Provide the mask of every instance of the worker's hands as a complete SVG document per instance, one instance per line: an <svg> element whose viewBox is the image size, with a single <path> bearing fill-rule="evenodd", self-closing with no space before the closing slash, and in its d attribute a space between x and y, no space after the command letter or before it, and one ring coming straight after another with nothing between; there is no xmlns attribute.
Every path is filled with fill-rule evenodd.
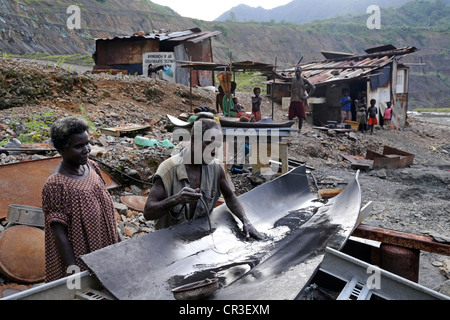
<svg viewBox="0 0 450 320"><path fill-rule="evenodd" d="M243 230L246 236L247 241L251 237L252 237L257 240L265 240L265 236L258 232L254 226L252 225L248 219L244 219L243 226Z"/></svg>
<svg viewBox="0 0 450 320"><path fill-rule="evenodd" d="M196 201L200 199L202 195L199 188L195 189L184 187L177 195L177 199L179 203L185 203L192 202Z"/></svg>

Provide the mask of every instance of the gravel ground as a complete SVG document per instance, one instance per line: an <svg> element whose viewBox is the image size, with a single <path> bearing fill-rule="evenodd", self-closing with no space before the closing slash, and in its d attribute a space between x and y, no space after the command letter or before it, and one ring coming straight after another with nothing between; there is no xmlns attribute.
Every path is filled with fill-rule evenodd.
<svg viewBox="0 0 450 320"><path fill-rule="evenodd" d="M365 156L367 149L381 153L384 144L416 155L412 166L400 169L362 171L359 175L363 204L373 200L373 211L364 223L389 229L420 234L431 234L448 240L450 227L450 147L448 119L424 118L416 114L411 114L408 119L408 126L401 130L375 130L373 135L359 133L347 134L331 134L315 129L311 124L305 124L300 137L286 138L289 145L289 157L301 161L314 168L312 172L321 188L332 187L343 187L357 173L341 155ZM25 130L25 126L32 116L45 113L49 119L75 114L85 117L98 127L109 127L151 124L153 129L148 135L160 141L171 137L166 128L166 113L176 116L191 111L189 87L138 77L128 77L105 75L76 75L54 66L32 62L0 58L0 67L11 70L32 70L42 74L50 81L45 82L34 74L30 81L18 80L1 82L0 95L21 106L0 110L0 141L17 137L20 133L33 134ZM101 134L96 134L91 138L100 151L98 158L108 164L142 180L149 182L159 163L173 153L174 149L153 147L149 148L136 147L131 137L114 138ZM120 202L120 195L132 194L145 195L150 187L127 180L124 188L115 192L116 208L119 212L122 236L126 239L152 231L152 224L145 221L142 215L123 206ZM446 256L422 252L419 283L449 295L450 259ZM215 109L215 93L193 88L193 105L203 105ZM254 187L247 175L233 175L237 194L241 194ZM280 105L274 104L274 122L283 122L287 120L287 110L283 110ZM239 102L249 111L252 93L238 93ZM263 117L271 117L272 103L264 96L262 108ZM20 160L3 154L0 158L0 165ZM30 92L29 96L23 94L13 101L22 92ZM58 83L61 79L65 81L64 87ZM312 191L316 192L315 185L311 183ZM0 277L0 284L8 281ZM43 85L40 91L33 90ZM45 92L40 97L36 92Z"/></svg>

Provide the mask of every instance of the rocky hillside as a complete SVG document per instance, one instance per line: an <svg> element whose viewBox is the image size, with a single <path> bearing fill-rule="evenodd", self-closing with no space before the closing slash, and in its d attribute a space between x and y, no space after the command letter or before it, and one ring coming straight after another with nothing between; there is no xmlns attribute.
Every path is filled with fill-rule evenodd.
<svg viewBox="0 0 450 320"><path fill-rule="evenodd" d="M67 20L72 16L73 12L67 13L67 8L75 3L69 0L52 0L40 1L18 0L0 0L0 51L20 54L32 52L46 52L54 54L94 53L94 38L98 38L103 36L130 35L138 31L151 32L156 29L174 30L187 29L195 26L191 19L181 17L168 7L160 6L146 0L135 0L131 1L117 0L82 0L75 2L80 9L81 23L81 29L70 30L67 26Z"/></svg>
<svg viewBox="0 0 450 320"><path fill-rule="evenodd" d="M408 18L422 12L420 16L435 17L436 13L445 12L438 6L433 7L429 1L414 1L422 6L412 13L405 9L382 15L382 30L369 30L366 26L367 14L349 19L334 19L305 24L261 22L209 22L181 17L169 8L157 5L148 0L78 0L81 11L81 30L68 30L66 23L71 14L66 13L68 6L74 4L69 0L52 0L42 1L20 0L0 0L0 51L10 54L21 54L33 52L47 52L51 54L92 54L96 48L93 38L117 35L130 35L137 31L151 32L159 29L178 31L199 26L203 30L217 30L223 33L213 39L214 61L229 61L230 49L236 61L250 60L271 63L277 59L279 67L290 66L298 62L303 55L303 62L322 59L321 50L361 53L367 48L390 43L397 47L408 46L417 46L421 51L405 58L405 62L423 62L427 65L422 68L412 66L413 107L448 107L450 76L450 40L446 24L428 25L426 19ZM448 17L441 17L432 21L449 21ZM402 21L401 26L392 22ZM420 20L420 26L413 23Z"/></svg>

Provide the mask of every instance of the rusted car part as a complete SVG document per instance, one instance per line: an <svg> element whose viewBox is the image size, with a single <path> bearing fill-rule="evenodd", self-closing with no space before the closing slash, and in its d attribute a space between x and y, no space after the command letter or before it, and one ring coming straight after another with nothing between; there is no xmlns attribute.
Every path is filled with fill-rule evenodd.
<svg viewBox="0 0 450 320"><path fill-rule="evenodd" d="M384 146L383 153L379 154L373 151L367 150L366 159L373 160L373 168L383 168L392 169L403 168L412 165L414 159L414 155L404 151L394 148L388 146Z"/></svg>
<svg viewBox="0 0 450 320"><path fill-rule="evenodd" d="M434 241L432 237L421 235L406 233L385 229L368 225L360 224L354 231L352 235L358 237L398 246L407 248L420 250L445 255L450 255L450 244L442 243Z"/></svg>
<svg viewBox="0 0 450 320"><path fill-rule="evenodd" d="M43 281L45 277L45 250L44 231L39 228L21 225L6 228L0 235L0 272L8 278L19 283L35 283Z"/></svg>
<svg viewBox="0 0 450 320"><path fill-rule="evenodd" d="M392 169L403 168L412 165L415 155L388 146L384 146L383 154L378 153L367 149L366 157L343 154L342 157L347 160L351 163L352 168L356 169L367 170L371 169L382 168Z"/></svg>
<svg viewBox="0 0 450 320"><path fill-rule="evenodd" d="M362 224L357 227L353 233L354 239L372 240L377 242L377 245L365 248L354 249L346 252L357 257L365 257L364 260L411 281L418 282L420 262L420 250L446 255L450 254L450 243L435 241L434 237L429 237L424 235L410 234ZM369 251L365 250L370 247Z"/></svg>
<svg viewBox="0 0 450 320"><path fill-rule="evenodd" d="M219 285L218 278L211 279L207 278L207 279L187 284L176 288L172 290L173 295L176 300L197 300L204 299L210 296L219 289Z"/></svg>
<svg viewBox="0 0 450 320"><path fill-rule="evenodd" d="M38 207L42 207L41 196L41 191L47 179L57 167L61 161L61 157L56 157L52 158L15 163L0 166L0 220L5 218L10 204L26 205ZM107 185L108 190L118 187L119 183L114 180L108 173L101 169L102 175Z"/></svg>
<svg viewBox="0 0 450 320"><path fill-rule="evenodd" d="M9 206L8 214L6 218L9 224L13 225L14 224L19 224L43 228L45 223L45 219L44 214L41 208L29 206L19 205L13 204Z"/></svg>
<svg viewBox="0 0 450 320"><path fill-rule="evenodd" d="M256 229L267 236L266 241L246 240L241 228L225 204L220 206L210 214L211 230L207 217L201 218L166 229L160 230L104 248L83 256L81 258L109 292L117 299L174 299L171 289L208 278L219 278L220 288L212 298L219 299L294 299L315 272L323 257L326 245L339 249L343 246L356 224L361 206L361 191L356 177L341 194L331 199L325 204L317 200L317 196L310 192L305 167L298 167L290 172L262 185L239 197L248 217ZM133 261L133 273L126 272L129 261Z"/></svg>
<svg viewBox="0 0 450 320"><path fill-rule="evenodd" d="M420 250L401 247L393 245L382 243L380 246L380 260L379 265L381 268L391 272L411 281L418 283L419 277L419 270Z"/></svg>

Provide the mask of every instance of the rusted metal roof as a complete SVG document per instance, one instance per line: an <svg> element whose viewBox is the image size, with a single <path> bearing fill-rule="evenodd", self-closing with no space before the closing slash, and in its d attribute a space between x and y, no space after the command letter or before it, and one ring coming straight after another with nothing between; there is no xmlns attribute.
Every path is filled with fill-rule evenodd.
<svg viewBox="0 0 450 320"><path fill-rule="evenodd" d="M202 32L190 34L184 36L176 37L170 37L166 40L171 41L186 41L194 43L197 43L202 41L208 38L221 34L221 32L220 31L216 31L210 32L204 31L206 32Z"/></svg>
<svg viewBox="0 0 450 320"><path fill-rule="evenodd" d="M220 30L211 32L207 31L202 31L197 28L187 30L168 33L164 32L158 33L142 34L138 33L133 35L121 36L107 37L105 36L101 38L95 38L94 41L101 40L105 40L128 39L156 39L160 41L186 41L196 43L200 42L208 38L221 34Z"/></svg>
<svg viewBox="0 0 450 320"><path fill-rule="evenodd" d="M306 63L300 65L303 71L301 74L314 84L317 85L327 84L338 81L360 78L368 75L375 70L380 69L393 61L396 57L416 52L418 49L414 47L404 47L406 48L395 49L384 51L379 51L361 55L344 56L333 59ZM288 77L294 76L295 68L284 70L283 74ZM287 83L282 81L275 81L278 83ZM272 79L266 83L273 83Z"/></svg>

